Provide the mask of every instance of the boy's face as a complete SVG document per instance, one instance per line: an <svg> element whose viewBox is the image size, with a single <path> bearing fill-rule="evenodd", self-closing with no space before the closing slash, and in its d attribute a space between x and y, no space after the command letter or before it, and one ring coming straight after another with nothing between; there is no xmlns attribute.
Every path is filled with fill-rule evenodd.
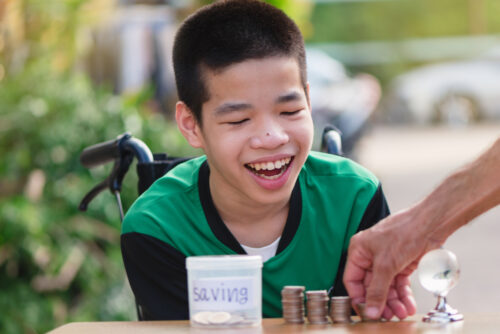
<svg viewBox="0 0 500 334"><path fill-rule="evenodd" d="M235 197L236 200L250 201L260 204L270 204L288 200L302 166L306 159L312 145L313 127L309 102L300 80L299 67L295 59L286 57L271 57L263 59L247 60L230 66L218 72L204 70L204 81L209 93L210 99L202 105L202 126L194 122L192 134L186 136L192 145L204 149L211 170L210 179L211 187L217 187L216 193Z"/></svg>

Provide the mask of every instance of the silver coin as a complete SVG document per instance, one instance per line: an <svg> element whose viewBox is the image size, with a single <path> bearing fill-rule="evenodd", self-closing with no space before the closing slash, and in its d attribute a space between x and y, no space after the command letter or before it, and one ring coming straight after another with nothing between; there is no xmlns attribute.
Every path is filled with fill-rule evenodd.
<svg viewBox="0 0 500 334"><path fill-rule="evenodd" d="M208 318L211 316L212 312L204 311L200 312L197 312L197 313L193 315L192 319L197 323L205 325L208 325L209 323L209 322Z"/></svg>
<svg viewBox="0 0 500 334"><path fill-rule="evenodd" d="M239 324L244 322L245 318L239 315L232 314L231 317L225 324L230 325L234 325Z"/></svg>
<svg viewBox="0 0 500 334"><path fill-rule="evenodd" d="M212 314L208 316L208 319L209 323L214 324L224 324L228 322L231 318L231 314L227 312L219 311L221 312L212 312Z"/></svg>

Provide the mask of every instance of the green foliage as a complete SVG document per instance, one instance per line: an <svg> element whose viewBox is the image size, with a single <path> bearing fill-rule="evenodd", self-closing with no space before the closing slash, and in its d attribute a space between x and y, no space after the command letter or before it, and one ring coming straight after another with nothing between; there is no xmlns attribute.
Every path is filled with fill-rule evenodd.
<svg viewBox="0 0 500 334"><path fill-rule="evenodd" d="M405 38L438 37L463 35L472 34L477 20L484 20L485 31L482 33L495 33L500 32L500 21L495 13L499 7L498 0L442 0L438 1L430 0L399 0L397 1L385 1L340 3L316 5L312 18L314 32L307 42L352 42L370 40L391 40ZM473 15L474 10L480 14L479 18Z"/></svg>
<svg viewBox="0 0 500 334"><path fill-rule="evenodd" d="M313 29L311 23L311 16L313 11L314 5L312 1L296 0L267 0L267 2L276 7L282 10L298 25L305 39L311 36Z"/></svg>
<svg viewBox="0 0 500 334"><path fill-rule="evenodd" d="M299 27L301 31L305 38L309 37L312 32L311 17L314 6L314 2L306 0L264 0L264 2L268 3L280 9L288 15ZM195 0L196 8L213 3L215 0Z"/></svg>
<svg viewBox="0 0 500 334"><path fill-rule="evenodd" d="M500 19L498 15L500 11L500 1L492 0L488 0L490 1L486 1L485 7L486 17L487 27L489 32L500 32Z"/></svg>
<svg viewBox="0 0 500 334"><path fill-rule="evenodd" d="M40 1L22 1L22 20L27 28L24 39L16 45L11 44L0 56L0 64L4 64L7 74L0 83L0 213L0 333L42 333L70 321L131 320L136 318L133 297L127 284L119 246L120 224L117 206L109 191L97 197L85 214L76 210L83 195L106 176L112 166L105 166L88 171L79 164L79 155L84 148L99 142L115 138L126 131L146 142L154 152L167 152L177 155L188 155L196 153L189 150L172 122L148 107L152 94L150 88L134 96L118 97L105 88L96 89L84 74L74 70L77 58L75 37L80 19L78 13L85 1L46 1L47 6L40 6ZM123 201L126 209L138 195L133 165L124 183ZM23 49L27 51L22 58L16 52Z"/></svg>

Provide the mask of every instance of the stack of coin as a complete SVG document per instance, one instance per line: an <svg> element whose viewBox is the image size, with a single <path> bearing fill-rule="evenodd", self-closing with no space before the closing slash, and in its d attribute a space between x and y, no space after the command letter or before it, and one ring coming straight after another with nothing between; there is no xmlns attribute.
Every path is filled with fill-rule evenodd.
<svg viewBox="0 0 500 334"><path fill-rule="evenodd" d="M328 302L329 298L326 290L315 290L311 291L306 291L306 298L307 318L310 324L324 324L328 323L328 317L327 319L328 311Z"/></svg>
<svg viewBox="0 0 500 334"><path fill-rule="evenodd" d="M304 294L305 286L286 286L281 290L282 300L283 317L287 323L292 323L299 324L304 323Z"/></svg>
<svg viewBox="0 0 500 334"><path fill-rule="evenodd" d="M330 315L332 322L337 323L351 323L351 299L347 296L338 296L331 298L330 309Z"/></svg>

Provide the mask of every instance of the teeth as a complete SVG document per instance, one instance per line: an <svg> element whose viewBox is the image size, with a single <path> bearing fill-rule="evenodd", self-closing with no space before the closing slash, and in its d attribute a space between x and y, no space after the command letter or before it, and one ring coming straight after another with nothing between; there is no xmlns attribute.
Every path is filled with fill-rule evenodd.
<svg viewBox="0 0 500 334"><path fill-rule="evenodd" d="M280 174L271 176L261 175L260 176L265 179L271 180L279 178L284 172L283 170Z"/></svg>
<svg viewBox="0 0 500 334"><path fill-rule="evenodd" d="M258 171L261 170L268 170L279 169L286 165L290 162L291 158L287 157L273 162L252 163L247 164L252 168Z"/></svg>

